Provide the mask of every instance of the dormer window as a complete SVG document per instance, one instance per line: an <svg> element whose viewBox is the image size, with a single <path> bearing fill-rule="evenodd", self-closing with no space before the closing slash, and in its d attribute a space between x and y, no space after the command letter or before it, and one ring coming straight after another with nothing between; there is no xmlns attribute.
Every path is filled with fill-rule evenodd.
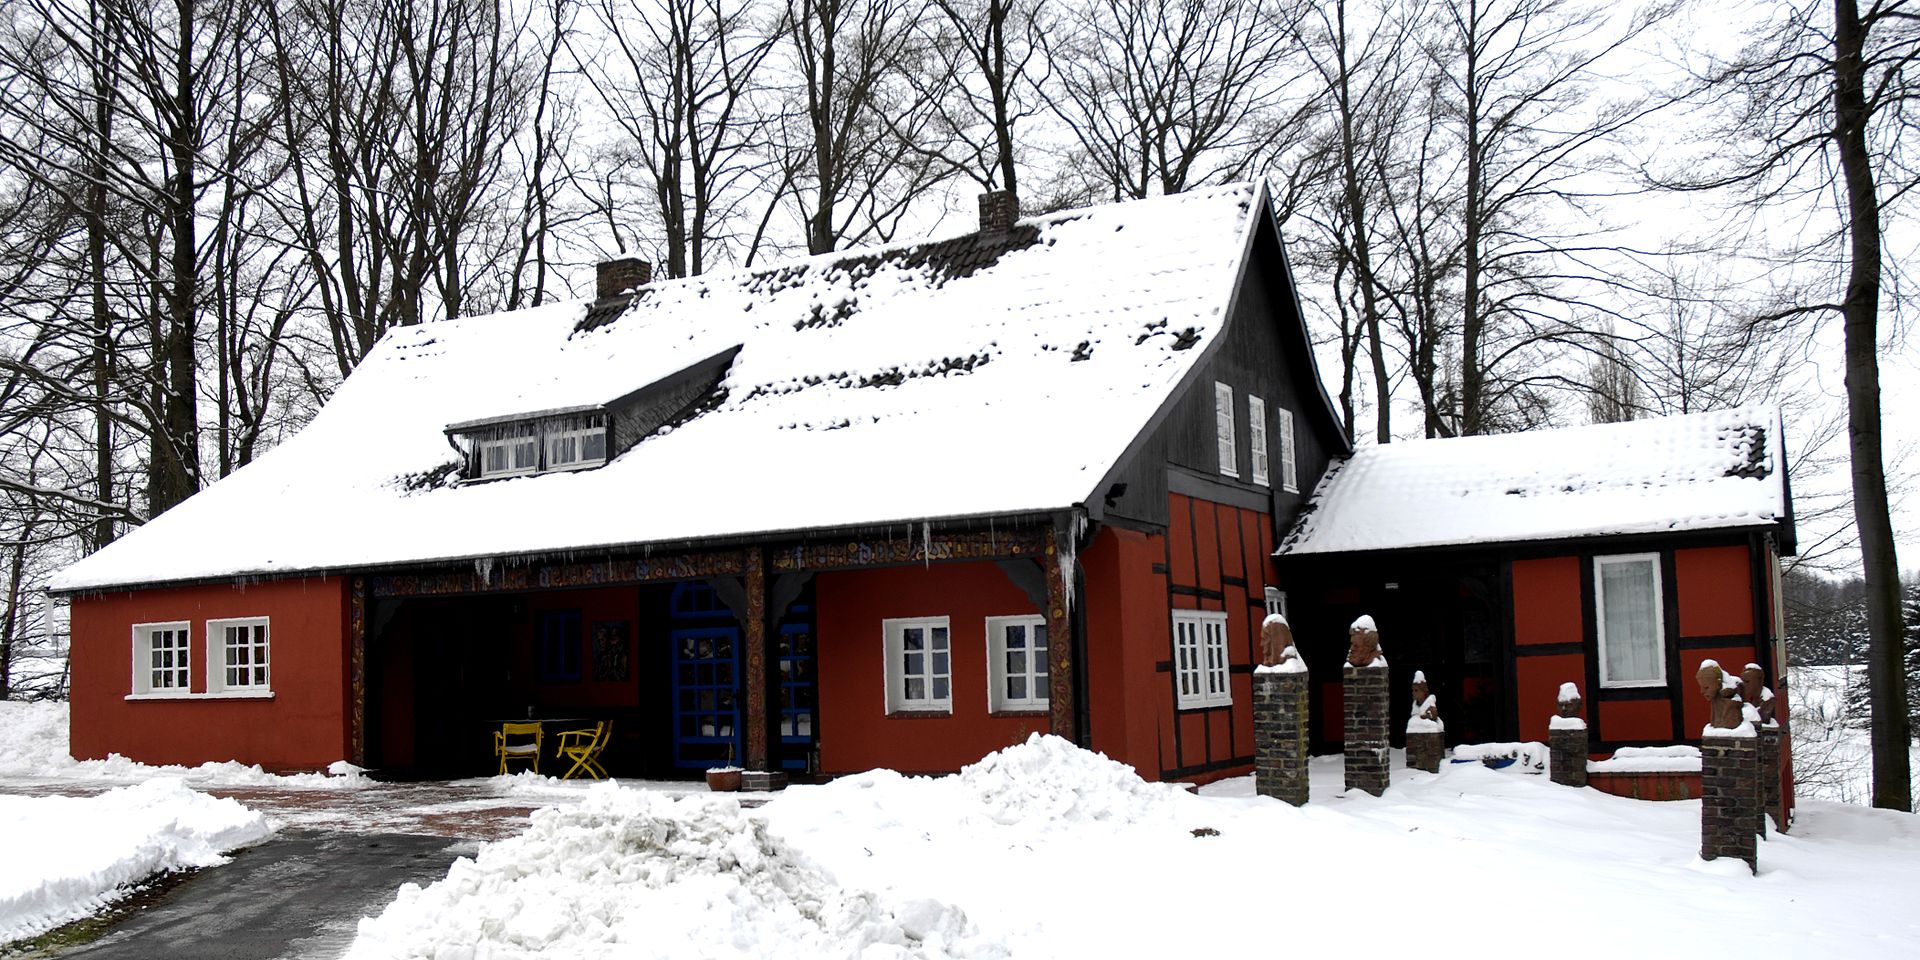
<svg viewBox="0 0 1920 960"><path fill-rule="evenodd" d="M604 414L595 413L556 419L546 431L547 470L566 470L597 466L606 461L606 418Z"/></svg>
<svg viewBox="0 0 1920 960"><path fill-rule="evenodd" d="M540 473L578 470L600 466L609 459L608 415L601 409L499 421L458 424L447 430L458 446L467 452L467 479L487 480Z"/></svg>
<svg viewBox="0 0 1920 960"><path fill-rule="evenodd" d="M511 476L535 472L538 468L538 440L536 426L532 421L506 424L485 430L474 435L478 442L479 476L483 478Z"/></svg>

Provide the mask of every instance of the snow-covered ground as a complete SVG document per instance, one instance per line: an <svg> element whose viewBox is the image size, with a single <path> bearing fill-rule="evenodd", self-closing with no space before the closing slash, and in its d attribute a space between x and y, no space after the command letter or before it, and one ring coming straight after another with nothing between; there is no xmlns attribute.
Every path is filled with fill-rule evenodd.
<svg viewBox="0 0 1920 960"><path fill-rule="evenodd" d="M408 888L380 917L364 921L351 958L652 957L985 957L1326 955L1597 956L1655 950L1662 955L1716 955L1738 931L1763 934L1769 953L1909 958L1920 953L1920 819L1819 801L1803 803L1794 832L1765 841L1757 878L1738 862L1699 860L1699 804L1637 801L1554 786L1542 776L1449 763L1438 776L1399 769L1386 797L1341 796L1338 757L1313 762L1313 802L1300 809L1253 795L1249 778L1225 781L1193 794L1140 781L1129 769L1047 737L1003 751L956 776L930 779L877 771L819 786L791 788L754 812L718 798L667 799L602 785L580 807L536 813L528 834L490 845L429 888Z"/></svg>
<svg viewBox="0 0 1920 960"><path fill-rule="evenodd" d="M883 770L790 790L749 811L727 796L670 794L626 784L585 787L526 776L471 782L537 809L524 833L486 844L432 886L403 888L381 915L364 920L350 956L486 960L541 957L977 957L1318 955L1597 956L1655 948L1660 955L1720 953L1734 931L1763 931L1768 950L1823 956L1908 958L1920 954L1920 819L1866 808L1805 799L1793 832L1763 842L1757 878L1736 862L1699 860L1699 804L1636 801L1558 787L1520 763L1497 772L1475 763L1445 765L1437 776L1397 768L1387 796L1343 795L1338 757L1313 761L1313 802L1300 810L1254 795L1248 777L1215 783L1197 793L1140 781L1129 769L1049 737L1004 750L954 777L915 779ZM64 756L64 709L0 703L0 794L63 784L105 792L88 798L0 796L0 829L55 848L10 846L0 860L0 942L28 927L10 918L35 894L71 916L154 870L209 861L273 828L275 820L199 794L163 771L118 761L80 765ZM284 778L286 790L344 810L406 788L354 778ZM232 764L187 770L201 789L272 776ZM92 893L64 885L69 877L91 878ZM121 776L155 783L121 788Z"/></svg>
<svg viewBox="0 0 1920 960"><path fill-rule="evenodd" d="M130 886L160 872L223 863L225 852L263 839L271 830L263 816L230 799L219 799L190 789L177 779L159 778L89 797L0 795L0 837L4 837L5 856L0 859L0 944L32 936L95 912Z"/></svg>

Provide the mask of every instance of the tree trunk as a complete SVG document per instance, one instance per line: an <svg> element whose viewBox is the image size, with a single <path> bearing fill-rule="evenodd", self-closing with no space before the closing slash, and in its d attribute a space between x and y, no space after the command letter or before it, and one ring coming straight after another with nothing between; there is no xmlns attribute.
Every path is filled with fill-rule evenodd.
<svg viewBox="0 0 1920 960"><path fill-rule="evenodd" d="M1845 331L1845 367L1854 506L1863 564L1869 632L1869 666L1874 807L1907 811L1912 809L1909 728L1902 641L1899 574L1890 517L1882 452L1877 319L1881 289L1882 243L1879 206L1866 131L1868 111L1864 88L1864 32L1855 0L1836 0L1834 77L1835 139L1847 195L1850 263L1846 294L1841 306Z"/></svg>

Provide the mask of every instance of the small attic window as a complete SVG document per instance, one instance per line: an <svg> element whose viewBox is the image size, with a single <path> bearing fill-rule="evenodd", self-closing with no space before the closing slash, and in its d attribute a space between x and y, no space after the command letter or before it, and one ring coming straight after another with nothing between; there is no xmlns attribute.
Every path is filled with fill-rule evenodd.
<svg viewBox="0 0 1920 960"><path fill-rule="evenodd" d="M597 466L605 462L607 449L606 418L604 414L595 413L561 418L552 422L546 432L547 470L569 470Z"/></svg>
<svg viewBox="0 0 1920 960"><path fill-rule="evenodd" d="M545 472L571 471L601 466L608 458L607 414L601 410L555 416L537 417L450 431L468 452L467 479L487 480Z"/></svg>
<svg viewBox="0 0 1920 960"><path fill-rule="evenodd" d="M519 422L494 427L476 434L478 468L477 475L482 478L502 477L535 472L538 468L538 443L536 426L530 422Z"/></svg>

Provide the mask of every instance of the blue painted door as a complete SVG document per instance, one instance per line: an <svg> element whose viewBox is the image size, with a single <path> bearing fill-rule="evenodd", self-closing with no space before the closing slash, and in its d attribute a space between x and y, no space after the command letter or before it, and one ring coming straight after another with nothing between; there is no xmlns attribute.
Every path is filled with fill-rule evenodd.
<svg viewBox="0 0 1920 960"><path fill-rule="evenodd" d="M671 608L674 625L670 632L673 683L674 765L689 769L701 769L739 762L742 758L740 678L741 632L726 607L705 584L689 583L675 587Z"/></svg>

